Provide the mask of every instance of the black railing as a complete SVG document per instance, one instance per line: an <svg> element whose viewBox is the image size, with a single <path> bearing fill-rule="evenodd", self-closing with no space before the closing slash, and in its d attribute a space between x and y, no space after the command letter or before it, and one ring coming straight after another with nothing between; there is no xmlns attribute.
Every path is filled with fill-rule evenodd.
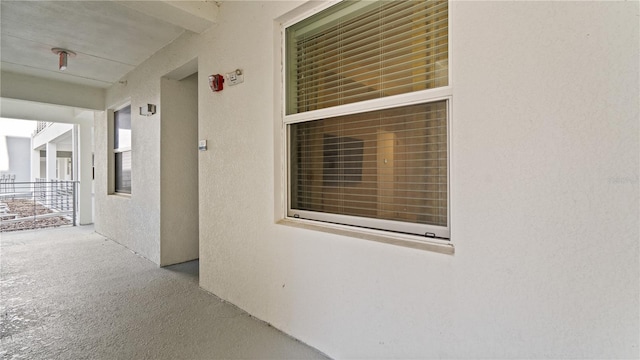
<svg viewBox="0 0 640 360"><path fill-rule="evenodd" d="M75 226L77 222L77 213L76 209L77 199L77 181L67 181L36 179L36 182L6 182L0 189L0 232L71 225Z"/></svg>

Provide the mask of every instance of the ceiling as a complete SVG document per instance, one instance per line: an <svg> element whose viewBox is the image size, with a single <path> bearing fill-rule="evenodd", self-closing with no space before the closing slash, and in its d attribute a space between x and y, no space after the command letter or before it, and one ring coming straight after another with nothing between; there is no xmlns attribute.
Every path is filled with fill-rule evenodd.
<svg viewBox="0 0 640 360"><path fill-rule="evenodd" d="M173 41L186 31L203 32L215 23L219 3L209 0L193 1L13 1L1 0L0 5L0 70L78 84L102 88L109 87L153 54ZM68 59L68 68L64 71L58 71L58 56L52 52L51 48L65 48L78 54Z"/></svg>

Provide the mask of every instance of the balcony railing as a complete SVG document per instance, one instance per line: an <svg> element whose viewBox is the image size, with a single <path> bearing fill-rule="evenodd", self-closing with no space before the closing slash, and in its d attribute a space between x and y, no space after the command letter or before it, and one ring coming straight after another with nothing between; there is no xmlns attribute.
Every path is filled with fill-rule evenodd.
<svg viewBox="0 0 640 360"><path fill-rule="evenodd" d="M49 125L53 124L53 122L39 121L37 121L37 124L36 129L33 134L33 136L37 135L39 133L49 126Z"/></svg>
<svg viewBox="0 0 640 360"><path fill-rule="evenodd" d="M35 182L26 182L4 181L0 183L0 232L71 225L75 226L77 222L77 213L76 209L77 199L77 181L65 181L37 179Z"/></svg>

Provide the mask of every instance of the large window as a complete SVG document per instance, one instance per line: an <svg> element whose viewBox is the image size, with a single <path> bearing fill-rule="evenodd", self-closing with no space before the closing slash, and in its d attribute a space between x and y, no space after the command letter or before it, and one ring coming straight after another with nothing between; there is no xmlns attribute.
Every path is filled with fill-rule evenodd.
<svg viewBox="0 0 640 360"><path fill-rule="evenodd" d="M113 149L114 163L114 180L116 193L131 193L131 109L130 105L114 112L114 119L113 123L114 129L114 145Z"/></svg>
<svg viewBox="0 0 640 360"><path fill-rule="evenodd" d="M285 28L285 122L288 134L288 216L432 237L449 238L448 124L450 98L448 56L448 2L441 1L344 1Z"/></svg>

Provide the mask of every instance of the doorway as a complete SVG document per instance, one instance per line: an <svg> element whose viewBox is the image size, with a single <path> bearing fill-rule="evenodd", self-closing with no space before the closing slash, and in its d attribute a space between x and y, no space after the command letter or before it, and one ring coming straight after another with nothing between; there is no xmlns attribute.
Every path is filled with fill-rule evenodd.
<svg viewBox="0 0 640 360"><path fill-rule="evenodd" d="M160 119L161 123L161 138L160 149L161 163L160 226L161 232L160 265L165 266L193 261L199 258L199 211L198 178L198 153L197 149L198 129L198 83L197 60L177 69L161 79ZM195 63L195 72L191 71Z"/></svg>

